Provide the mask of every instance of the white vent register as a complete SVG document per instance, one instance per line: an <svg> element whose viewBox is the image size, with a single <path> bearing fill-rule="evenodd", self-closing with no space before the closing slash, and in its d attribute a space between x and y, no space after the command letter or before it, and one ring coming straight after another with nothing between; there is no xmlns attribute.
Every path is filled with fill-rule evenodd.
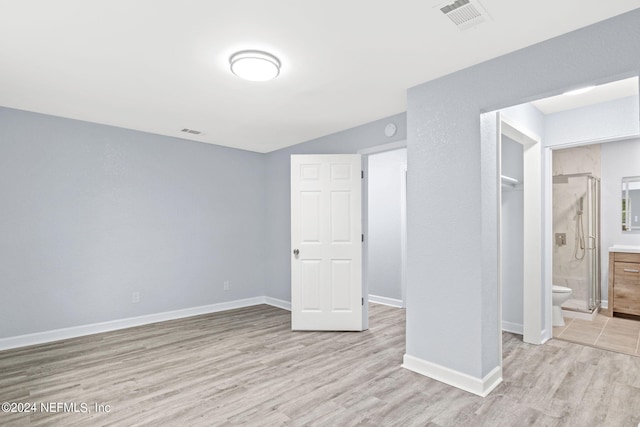
<svg viewBox="0 0 640 427"><path fill-rule="evenodd" d="M452 3L439 4L440 11L444 14L462 31L475 26L487 20L489 16L487 12L477 0L457 0Z"/></svg>

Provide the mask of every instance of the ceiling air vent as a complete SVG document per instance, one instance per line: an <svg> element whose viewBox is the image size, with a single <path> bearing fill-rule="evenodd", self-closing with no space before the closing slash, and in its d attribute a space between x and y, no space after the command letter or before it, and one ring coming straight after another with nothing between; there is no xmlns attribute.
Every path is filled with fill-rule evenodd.
<svg viewBox="0 0 640 427"><path fill-rule="evenodd" d="M440 10L461 30L465 30L487 20L488 16L486 11L477 0L457 0L452 3L448 3L439 6Z"/></svg>
<svg viewBox="0 0 640 427"><path fill-rule="evenodd" d="M182 129L181 132L183 132L191 134L198 135L199 135L203 133L200 131L195 130L186 128Z"/></svg>

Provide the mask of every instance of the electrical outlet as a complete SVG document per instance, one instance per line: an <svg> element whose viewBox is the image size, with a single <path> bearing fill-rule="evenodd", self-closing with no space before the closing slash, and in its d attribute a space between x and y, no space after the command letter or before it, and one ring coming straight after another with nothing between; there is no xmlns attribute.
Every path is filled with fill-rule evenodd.
<svg viewBox="0 0 640 427"><path fill-rule="evenodd" d="M132 303L139 303L140 301L140 292L136 292L138 291L132 293Z"/></svg>
<svg viewBox="0 0 640 427"><path fill-rule="evenodd" d="M224 291L228 291L230 287L230 282L228 281L224 281Z"/></svg>

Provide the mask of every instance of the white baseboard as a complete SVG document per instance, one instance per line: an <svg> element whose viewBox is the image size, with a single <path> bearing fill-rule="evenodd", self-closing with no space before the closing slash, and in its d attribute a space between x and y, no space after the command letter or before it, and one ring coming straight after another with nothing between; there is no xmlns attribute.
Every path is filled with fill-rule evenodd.
<svg viewBox="0 0 640 427"><path fill-rule="evenodd" d="M602 300L601 303L601 308L604 309L608 309L608 300Z"/></svg>
<svg viewBox="0 0 640 427"><path fill-rule="evenodd" d="M263 304L267 304L290 311L290 302L264 296L256 297L219 303L147 315L79 326L11 337L0 339L0 350L5 350L84 336L165 321L200 315Z"/></svg>
<svg viewBox="0 0 640 427"><path fill-rule="evenodd" d="M272 306L286 310L291 311L291 302L274 298L270 297L264 297L265 301L263 302L265 303Z"/></svg>
<svg viewBox="0 0 640 427"><path fill-rule="evenodd" d="M546 329L543 329L541 333L542 341L541 339L540 345L541 345L552 339L552 333L548 333L550 332Z"/></svg>
<svg viewBox="0 0 640 427"><path fill-rule="evenodd" d="M523 324L521 324L505 321L503 319L502 324L502 330L508 332L514 333L516 334L523 335Z"/></svg>
<svg viewBox="0 0 640 427"><path fill-rule="evenodd" d="M368 300L369 302L381 304L399 308L403 308L403 304L402 300L384 297L370 294L368 296Z"/></svg>
<svg viewBox="0 0 640 427"><path fill-rule="evenodd" d="M412 371L436 380L482 397L486 397L490 392L502 382L502 369L499 365L483 378L477 378L443 366L435 364L413 356L405 354L403 358L403 363L402 367Z"/></svg>

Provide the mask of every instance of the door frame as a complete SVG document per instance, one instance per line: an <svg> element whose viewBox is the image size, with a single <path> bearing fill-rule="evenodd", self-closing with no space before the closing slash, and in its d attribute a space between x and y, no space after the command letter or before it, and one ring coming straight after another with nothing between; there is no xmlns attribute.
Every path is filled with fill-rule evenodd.
<svg viewBox="0 0 640 427"><path fill-rule="evenodd" d="M552 296L553 274L553 250L554 246L553 225L553 152L559 150L599 144L603 144L640 138L640 133L598 138L580 141L567 142L550 146L544 147L545 171L544 181L545 197L545 208L544 216L548 231L545 235L544 249L545 253L545 289L546 297L551 305ZM608 252L602 250L601 246L600 259L601 269L600 267L601 288L604 281L603 266L608 265ZM548 324L552 324L552 314L550 309L546 315ZM607 309L601 308L601 312L605 313L611 309L607 302ZM552 339L552 329L549 334L548 339ZM607 270L607 275L610 274Z"/></svg>
<svg viewBox="0 0 640 427"><path fill-rule="evenodd" d="M543 278L543 259L542 255L543 239L542 177L541 138L507 117L502 112L498 112L498 137L505 135L523 146L523 170L524 216L523 220L524 230L523 247L524 253L523 276L523 340L528 343L535 344L542 344L546 339L547 334L545 329L546 317L543 313L550 312L548 301L543 297L546 293ZM502 312L502 245L500 236L499 240L499 307ZM502 196L499 190L500 234L502 226ZM501 144L498 144L499 156L499 166L501 175ZM502 332L502 314L499 321Z"/></svg>
<svg viewBox="0 0 640 427"><path fill-rule="evenodd" d="M406 196L407 194L407 175L408 171L407 162L401 165L400 175L401 183L401 241L401 288L402 308L406 308L407 304L406 288L407 286L407 200Z"/></svg>
<svg viewBox="0 0 640 427"><path fill-rule="evenodd" d="M362 229L364 234L363 257L363 270L362 274L363 280L363 295L368 298L369 293L368 284L368 275L369 253L368 241L369 229L368 215L369 211L368 200L368 156L370 155L407 148L407 139L400 141L379 145L358 150L356 153L362 155L362 165L364 176L362 183ZM406 231L406 194L404 194L403 199L405 206L401 207L404 221L401 227L401 239L403 247L401 249L402 271L401 278L402 300L402 308L405 308L407 304L406 289L406 244L407 240ZM366 304L362 314L366 311L366 319L363 319L363 323L368 327L368 309ZM406 164L403 170L407 170ZM406 193L406 186L404 189Z"/></svg>

